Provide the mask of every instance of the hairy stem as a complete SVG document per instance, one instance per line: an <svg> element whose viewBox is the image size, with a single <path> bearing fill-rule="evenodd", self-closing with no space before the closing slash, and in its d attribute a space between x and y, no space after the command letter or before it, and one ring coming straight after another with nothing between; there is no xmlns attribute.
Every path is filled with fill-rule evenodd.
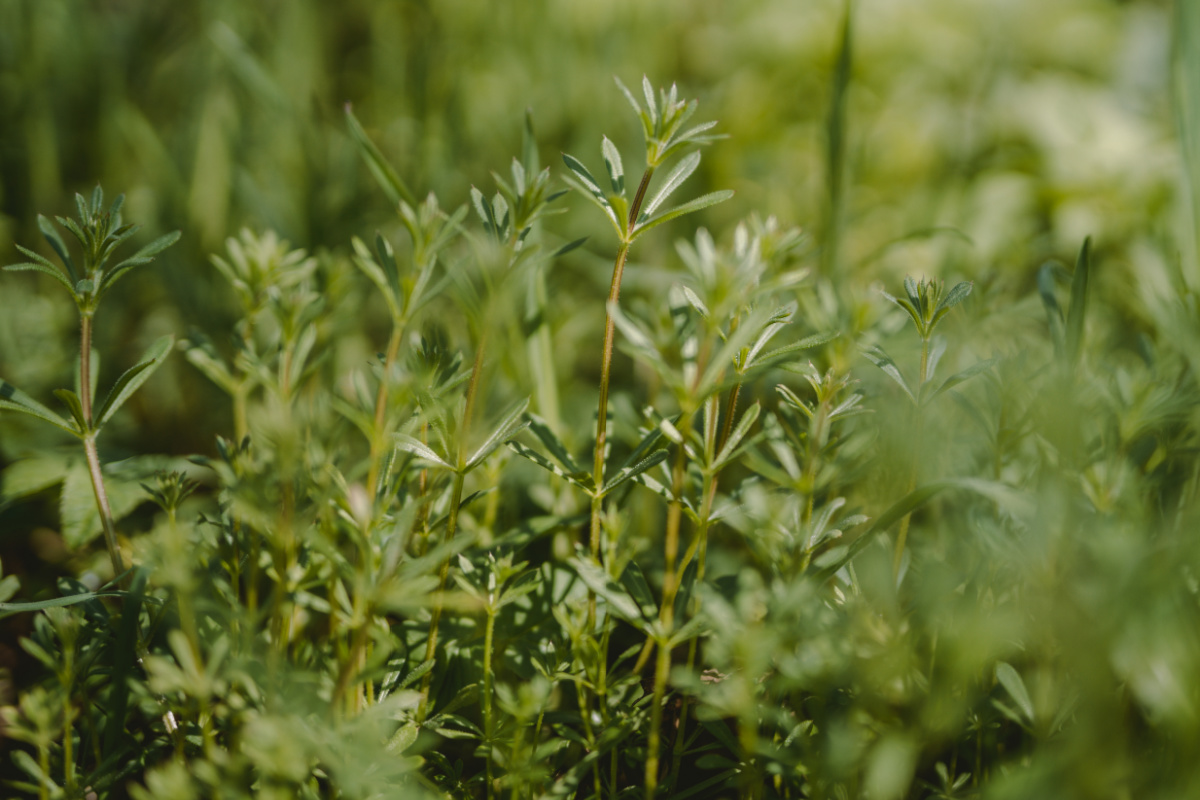
<svg viewBox="0 0 1200 800"><path fill-rule="evenodd" d="M125 570L116 535L115 524L102 474L96 443L97 432L93 428L91 360L92 350L92 330L93 318L91 314L81 314L80 399L86 429L83 442L90 478L112 567L116 578L122 576ZM123 589L126 582L122 580Z"/></svg>

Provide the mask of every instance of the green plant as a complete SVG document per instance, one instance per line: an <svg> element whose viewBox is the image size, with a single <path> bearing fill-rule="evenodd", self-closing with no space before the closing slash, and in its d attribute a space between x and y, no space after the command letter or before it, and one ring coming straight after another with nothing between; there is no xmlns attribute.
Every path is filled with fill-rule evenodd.
<svg viewBox="0 0 1200 800"><path fill-rule="evenodd" d="M56 448L63 426L86 441L86 413L57 415L31 400L73 357L27 275L6 278L0 336L4 372L29 391L0 397L0 528L6 530L0 612L20 646L11 696L0 679L4 790L21 797L543 798L1193 796L1200 647L1193 621L1200 556L1191 533L1200 478L1196 371L1200 326L1188 252L1175 256L1174 195L1157 182L1156 145L1138 146L1136 187L1114 157L1158 111L1131 112L1102 49L1036 48L1027 37L1083 17L1018 0L986 82L970 70L900 71L879 49L928 66L940 53L938 30L977 31L932 3L895 27L885 9L860 46L851 6L798 10L770 4L688 10L704 23L679 39L705 47L670 63L704 88L733 141L698 156L713 134L674 89L632 97L647 155L642 182L627 187L618 146L602 138L606 177L567 155L565 180L609 221L616 242L574 240L555 171L542 168L529 112L522 127L498 111L528 85L512 72L542 56L577 78L572 35L525 39L529 14L560 35L566 18L595 38L610 30L600 9L529 6L489 21L470 53L442 45L476 24L442 7L338 12L289 3L270 30L210 8L202 37L175 28L182 51L165 75L199 110L173 109L188 145L185 171L171 171L175 133L149 130L127 54L109 54L98 153L135 134L137 154L167 176L129 189L140 218L187 216L188 268L105 295L103 350L116 352L151 328L193 323L170 380L140 385L138 415L102 416L93 396L91 440L126 568L119 588L89 575L108 556L87 453ZM995 84L1045 111L1066 84L1073 115L1106 108L1103 168L1074 159L1089 148L1087 125L1055 150L1056 127L994 113ZM718 191L664 212L685 180L733 186L771 212L723 227L723 204L671 249L640 235L727 196ZM604 99L548 91L548 148L609 123ZM2 10L13 46L35 55L61 39L50 12ZM307 112L334 104L312 65L349 51L344 91L364 116ZM1086 17L1094 34L1127 26L1134 44L1159 18L1142 3ZM770 34L801 13L812 36L841 38L820 54L788 37L786 69ZM36 97L14 117L32 143L66 112ZM628 27L619 40L654 59L681 56L669 38ZM876 290L915 268L967 280L907 279L894 314ZM1103 234L1068 267L1058 265L1085 222ZM98 197L73 225L107 239ZM509 132L525 141L485 193L486 164L514 148ZM55 274L78 304L90 290L69 264ZM31 147L30 174L48 186L47 148ZM168 429L171 452L202 451L191 460L151 456ZM217 69L192 70L190 54L212 47ZM126 33L124 10L106 17L104 32ZM77 51L59 46L53 64L66 71ZM210 261L199 254L247 223ZM509 39L530 52L491 59ZM1038 51L1018 76L1007 58ZM900 346L910 318L922 347ZM377 76L403 72L402 90ZM721 24L743 13L753 28Z"/></svg>

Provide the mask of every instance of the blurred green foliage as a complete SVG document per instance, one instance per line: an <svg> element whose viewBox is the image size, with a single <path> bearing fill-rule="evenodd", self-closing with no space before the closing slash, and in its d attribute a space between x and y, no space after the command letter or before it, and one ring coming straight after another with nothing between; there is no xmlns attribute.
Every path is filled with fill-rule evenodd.
<svg viewBox="0 0 1200 800"><path fill-rule="evenodd" d="M663 737L663 788L702 797L1192 797L1200 788L1192 753L1200 742L1200 539L1200 415L1200 11L1188 0L718 0L469 2L0 0L0 265L40 239L36 214L66 215L73 194L103 182L150 238L179 228L182 241L112 293L95 329L107 381L168 332L188 342L107 426L101 446L127 549L150 587L108 606L98 599L3 619L0 736L20 742L1 776L25 796L84 796L83 767L114 796L165 797L491 795L493 784L522 798L640 790L648 745ZM577 193L555 201L567 215L538 221L523 252L493 216L495 184L551 164L550 191L564 187L558 152L580 153L593 169L600 136L635 154L642 135L612 77L636 88L644 72L656 86L676 82L730 138L708 148L687 192L735 189L734 199L682 220L639 240L625 280L613 382L613 468L655 451L603 509L603 560L584 553L588 461L612 253L610 225ZM0 550L26 601L82 592L108 576L82 467L52 435L7 412L0 415ZM38 398L70 382L78 352L71 304L37 275L0 278L0 375ZM362 159L342 112L347 103L418 201L397 214ZM650 735L652 677L632 668L647 639L674 646L664 724ZM959 304L933 331L889 304L910 275L912 306L942 278ZM681 595L673 597L675 555L660 544L672 514L684 533ZM790 348L751 370L750 333ZM696 360L738 352L696 384ZM155 467L176 471L139 496ZM558 259L546 256L585 235L590 241ZM472 364L483 384L472 420ZM481 458L456 464L469 439ZM528 109L535 144L522 144Z"/></svg>

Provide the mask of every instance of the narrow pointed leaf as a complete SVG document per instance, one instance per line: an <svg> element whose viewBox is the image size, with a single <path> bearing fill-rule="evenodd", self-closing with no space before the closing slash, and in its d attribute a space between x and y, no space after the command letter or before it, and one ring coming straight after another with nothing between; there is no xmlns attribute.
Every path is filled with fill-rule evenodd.
<svg viewBox="0 0 1200 800"><path fill-rule="evenodd" d="M174 343L174 335L168 334L155 341L147 350L140 361L121 375L96 413L94 425L96 429L100 429L128 399L154 372L166 360Z"/></svg>
<svg viewBox="0 0 1200 800"><path fill-rule="evenodd" d="M70 434L77 436L81 435L82 430L75 427L67 420L4 380L0 379L0 410L7 410L21 412L42 420L51 424Z"/></svg>
<svg viewBox="0 0 1200 800"><path fill-rule="evenodd" d="M88 426L83 413L81 402L77 393L66 389L58 389L53 392L67 407L75 423L81 431L86 431Z"/></svg>
<svg viewBox="0 0 1200 800"><path fill-rule="evenodd" d="M721 469L733 458L742 440L749 431L759 416L762 407L755 401L743 414L736 426L731 431L727 440L711 466L713 470Z"/></svg>
<svg viewBox="0 0 1200 800"><path fill-rule="evenodd" d="M653 452L650 456L633 465L624 467L606 481L600 492L600 496L605 496L625 482L640 475L665 460L668 456L668 451L664 449Z"/></svg>
<svg viewBox="0 0 1200 800"><path fill-rule="evenodd" d="M922 398L922 403L928 403L938 396L971 378L988 370L996 363L998 359L993 358L978 363L947 378L938 388Z"/></svg>
<svg viewBox="0 0 1200 800"><path fill-rule="evenodd" d="M541 454L518 442L510 440L505 444L519 455L531 461L546 470L578 486L591 496L593 492L594 484L590 476L578 472L572 473L546 458Z"/></svg>
<svg viewBox="0 0 1200 800"><path fill-rule="evenodd" d="M604 599L615 615L640 628L644 627L644 622L638 605L621 585L611 580L599 566L579 558L570 558L568 563L587 587Z"/></svg>
<svg viewBox="0 0 1200 800"><path fill-rule="evenodd" d="M917 404L917 397L907 383L899 369L891 357L878 345L862 350L865 357L881 369L901 387L912 402Z"/></svg>
<svg viewBox="0 0 1200 800"><path fill-rule="evenodd" d="M447 461L440 456L426 444L406 434L398 433L394 435L397 448L401 450L412 454L439 467L449 470L454 471L454 467Z"/></svg>
<svg viewBox="0 0 1200 800"><path fill-rule="evenodd" d="M63 285L75 300L78 301L78 297L71 282L61 270L52 267L41 263L32 263L26 262L10 265L3 267L3 270L15 272L20 271L34 271L42 273L51 277Z"/></svg>
<svg viewBox="0 0 1200 800"><path fill-rule="evenodd" d="M464 465L464 470L469 471L480 464L488 456L501 445L529 425L528 421L522 419L530 403L530 398L527 397L513 405L503 416L501 420L491 433Z"/></svg>
<svg viewBox="0 0 1200 800"><path fill-rule="evenodd" d="M731 190L721 190L703 196L675 208L649 220L637 228L633 235L635 239L655 227L673 219L701 210L731 198L735 193Z"/></svg>
<svg viewBox="0 0 1200 800"><path fill-rule="evenodd" d="M653 620L657 613L656 603L648 583L641 569L635 561L630 561L621 576L620 582L639 606L644 618L648 620Z"/></svg>
<svg viewBox="0 0 1200 800"><path fill-rule="evenodd" d="M648 219L658 208L697 168L701 160L701 155L698 150L681 159L664 180L662 185L643 210L643 216Z"/></svg>
<svg viewBox="0 0 1200 800"><path fill-rule="evenodd" d="M43 236L66 266L72 280L76 280L80 277L68 250L60 235L48 218L39 214L37 218L37 224Z"/></svg>
<svg viewBox="0 0 1200 800"><path fill-rule="evenodd" d="M1034 720L1034 707L1029 694L1023 681L1016 669L1006 662L1000 662L996 665L995 672L997 681L1002 685L1018 706L1026 721L1030 722Z"/></svg>
<svg viewBox="0 0 1200 800"><path fill-rule="evenodd" d="M583 237L572 241L560 247L551 254L551 258L556 258L572 251L580 247L587 241L588 237Z"/></svg>
<svg viewBox="0 0 1200 800"><path fill-rule="evenodd" d="M602 151L608 173L613 190L618 195L623 196L625 192L625 183L623 166L619 151L613 143L605 135L602 139Z"/></svg>
<svg viewBox="0 0 1200 800"><path fill-rule="evenodd" d="M748 359L755 367L770 364L788 355L825 344L837 338L841 334L834 332L817 334L806 337L796 342L773 349L756 360ZM752 357L755 351L751 350Z"/></svg>
<svg viewBox="0 0 1200 800"><path fill-rule="evenodd" d="M944 313L966 299L970 294L973 288L972 282L964 281L955 285L942 299L937 306L936 311L939 315Z"/></svg>
<svg viewBox="0 0 1200 800"><path fill-rule="evenodd" d="M36 611L53 608L73 605L102 597L115 597L124 596L124 592L86 592L62 597L39 601L10 603L6 602L0 602L0 615L6 616L11 614Z"/></svg>
<svg viewBox="0 0 1200 800"><path fill-rule="evenodd" d="M659 112L655 101L654 90L647 76L644 75L642 85L649 115L655 127L657 127L659 118Z"/></svg>
<svg viewBox="0 0 1200 800"><path fill-rule="evenodd" d="M598 182L582 162L568 154L564 153L562 157L565 164L577 177L587 190L600 199L604 200L604 193L600 187Z"/></svg>
<svg viewBox="0 0 1200 800"><path fill-rule="evenodd" d="M345 112L351 135L370 170L394 207L398 207L401 202L406 202L411 206L416 206L417 202L412 192L369 137L353 113L350 104L346 104Z"/></svg>
<svg viewBox="0 0 1200 800"><path fill-rule="evenodd" d="M1071 302L1067 315L1065 345L1066 355L1072 365L1078 363L1082 344L1087 306L1090 265L1090 236L1084 240L1077 261L1072 283Z"/></svg>
<svg viewBox="0 0 1200 800"><path fill-rule="evenodd" d="M583 467L574 459L565 445L550 428L547 422L540 416L530 413L528 417L530 422L530 430L546 447L554 458L570 473L584 473Z"/></svg>

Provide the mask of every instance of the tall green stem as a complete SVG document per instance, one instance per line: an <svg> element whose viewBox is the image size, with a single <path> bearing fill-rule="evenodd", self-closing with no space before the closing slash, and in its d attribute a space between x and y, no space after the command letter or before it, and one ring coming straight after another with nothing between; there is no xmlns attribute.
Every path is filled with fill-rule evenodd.
<svg viewBox="0 0 1200 800"><path fill-rule="evenodd" d="M495 598L489 598L485 631L483 675L484 680L482 704L484 724L486 755L486 797L491 800L494 796L492 752L494 732L494 722L492 693L493 679L492 657L494 642L494 633L496 610L494 606Z"/></svg>
<svg viewBox="0 0 1200 800"><path fill-rule="evenodd" d="M916 487L919 458L919 449L922 437L923 417L919 403L914 409L915 420L914 429L914 438L910 464L909 479L905 494L909 494L914 491ZM894 577L899 578L911 517L908 513L901 521L895 547L893 569ZM923 338L919 380L917 395L919 401L927 376L929 353L929 342L928 338Z"/></svg>
<svg viewBox="0 0 1200 800"><path fill-rule="evenodd" d="M464 488L467 447L467 435L475 404L484 357L486 338L485 333L480 340L470 376L462 420L459 430L456 466L444 542L453 541L457 528L459 509ZM443 607L442 598L449 572L449 560L444 560L439 570L439 581L433 609L424 661L432 660L436 652L439 625ZM422 679L420 698L417 715L417 724L423 724L428 711L428 699L432 676L432 669Z"/></svg>
<svg viewBox="0 0 1200 800"><path fill-rule="evenodd" d="M384 434L390 375L399 350L404 328L403 320L393 320L393 327L384 360L383 371L377 393L370 449L370 462L366 489L369 501L374 502L377 490L381 461L386 442L386 438Z"/></svg>
<svg viewBox="0 0 1200 800"><path fill-rule="evenodd" d="M606 303L606 322L602 357L593 476L597 495L592 497L591 510L590 545L592 557L598 559L600 550L600 520L603 502L598 493L604 478L604 463L607 432L607 411L615 336L615 321L610 307L618 303L622 278L636 223L654 168L647 167L629 211L626 234L617 251L610 288ZM595 595L591 593L589 604L590 618L594 618Z"/></svg>
<svg viewBox="0 0 1200 800"><path fill-rule="evenodd" d="M86 430L83 441L89 474L106 543L115 577L123 576L125 569L116 535L115 524L101 470L96 443L97 432L93 428L91 360L93 316L85 312L81 317L80 377L80 399Z"/></svg>

